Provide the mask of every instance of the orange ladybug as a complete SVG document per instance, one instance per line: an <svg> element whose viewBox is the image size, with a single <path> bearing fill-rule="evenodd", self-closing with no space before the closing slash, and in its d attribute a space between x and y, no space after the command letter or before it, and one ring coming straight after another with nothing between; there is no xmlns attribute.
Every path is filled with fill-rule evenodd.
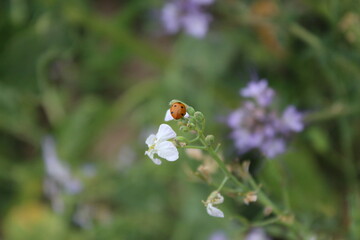
<svg viewBox="0 0 360 240"><path fill-rule="evenodd" d="M186 107L183 103L179 102L177 102L173 104L170 108L170 112L171 116L175 119L178 119L183 118L186 114Z"/></svg>

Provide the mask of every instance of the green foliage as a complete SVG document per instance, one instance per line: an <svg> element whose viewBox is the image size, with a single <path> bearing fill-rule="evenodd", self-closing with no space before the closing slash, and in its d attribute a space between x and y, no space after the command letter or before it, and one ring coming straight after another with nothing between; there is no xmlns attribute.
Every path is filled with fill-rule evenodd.
<svg viewBox="0 0 360 240"><path fill-rule="evenodd" d="M360 111L360 6L356 0L304 1L217 1L207 9L214 16L209 32L204 39L196 39L183 33L173 36L162 35L161 25L152 14L163 6L164 1L118 1L0 0L0 238L9 240L32 239L207 239L216 231L223 231L229 239L241 239L264 213L262 207L255 202L246 207L239 197L225 196L224 209L226 219L217 219L209 217L202 203L213 190L212 185L218 185L220 170L215 174L209 185L195 174L201 162L191 158L181 149L179 161L156 166L144 154L146 137L162 123L170 99L181 99L204 114L209 134L215 135L215 144L220 142L226 164L237 162L238 158L228 137L229 130L221 120L241 101L237 91L249 81L251 72L256 70L261 78L266 78L279 95L277 104L281 107L291 104L298 106L307 113L307 127L291 144L287 153L271 161L260 159L260 165L253 162L250 166L255 178L270 198L306 227L310 234L322 239L359 239L360 211L359 175L360 137L359 115ZM83 183L83 191L75 195L63 193L60 197L65 199L66 210L61 214L54 212L49 199L43 192L43 182L46 176L41 144L46 135L54 136L59 157ZM290 227L281 221L265 226L267 232L278 239L297 239ZM91 227L80 227L74 223L73 215L83 205L91 207ZM88 176L83 168L90 163L95 167L95 176Z"/></svg>

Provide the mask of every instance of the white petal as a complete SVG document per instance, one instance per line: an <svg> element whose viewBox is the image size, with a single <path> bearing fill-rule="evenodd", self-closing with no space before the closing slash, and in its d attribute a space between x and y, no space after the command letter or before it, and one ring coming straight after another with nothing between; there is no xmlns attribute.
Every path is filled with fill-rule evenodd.
<svg viewBox="0 0 360 240"><path fill-rule="evenodd" d="M219 209L215 207L211 204L208 204L207 207L207 212L210 216L223 218L224 217L224 213Z"/></svg>
<svg viewBox="0 0 360 240"><path fill-rule="evenodd" d="M149 151L147 151L146 150L145 155L149 155L148 156L156 165L160 165L161 164L161 160L157 158L154 157L155 151L153 150Z"/></svg>
<svg viewBox="0 0 360 240"><path fill-rule="evenodd" d="M157 165L161 165L161 163L162 163L160 159L156 158L151 158L153 162Z"/></svg>
<svg viewBox="0 0 360 240"><path fill-rule="evenodd" d="M191 116L186 112L185 116L183 117L185 118L189 118Z"/></svg>
<svg viewBox="0 0 360 240"><path fill-rule="evenodd" d="M155 143L156 137L154 134L151 134L146 140L145 142L149 147L153 145Z"/></svg>
<svg viewBox="0 0 360 240"><path fill-rule="evenodd" d="M174 131L169 125L165 124L161 124L159 128L158 133L157 132L156 137L159 143L167 140L172 139L176 137L176 133Z"/></svg>
<svg viewBox="0 0 360 240"><path fill-rule="evenodd" d="M169 161L175 161L179 158L179 154L177 149L174 145L174 144L168 141L166 141L159 143L156 147L157 153L160 157L165 159Z"/></svg>
<svg viewBox="0 0 360 240"><path fill-rule="evenodd" d="M221 194L217 192L216 196L214 197L212 203L216 204L220 204L224 202L224 198Z"/></svg>
<svg viewBox="0 0 360 240"><path fill-rule="evenodd" d="M166 113L165 118L164 120L167 121L173 120L175 119L171 116L170 109L168 109Z"/></svg>

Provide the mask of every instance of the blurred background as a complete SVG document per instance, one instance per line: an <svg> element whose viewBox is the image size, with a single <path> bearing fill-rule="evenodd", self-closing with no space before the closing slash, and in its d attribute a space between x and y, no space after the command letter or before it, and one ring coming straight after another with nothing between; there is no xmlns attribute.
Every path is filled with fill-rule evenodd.
<svg viewBox="0 0 360 240"><path fill-rule="evenodd" d="M246 85L255 71L276 91L276 108L282 109L291 104L307 114L305 129L289 142L287 152L270 160L262 159L253 172L262 187L279 206L288 208L299 222L309 229L314 239L360 239L359 156L360 112L360 3L355 0L331 0L323 1L301 0L286 1L276 0L243 0L201 1L198 7L206 18L205 31L195 34L186 28L200 23L195 21L169 32L163 10L168 2L159 0L142 1L90 0L63 1L59 0L1 0L0 5L0 239L37 239L207 239L214 240L237 239L293 239L289 229L277 223L255 230L251 222L261 218L263 209L259 203L244 205L241 200L225 196L225 203L220 207L225 213L225 219L209 217L202 203L215 188L195 176L196 169L201 163L180 150L180 160L157 166L143 154L147 149L145 140L149 134L156 132L163 119L170 100L179 99L203 112L207 121L207 133L215 134L228 163L247 157L236 155L224 118L241 104L239 89ZM183 6L181 14L190 10ZM191 0L177 0L183 4Z"/></svg>

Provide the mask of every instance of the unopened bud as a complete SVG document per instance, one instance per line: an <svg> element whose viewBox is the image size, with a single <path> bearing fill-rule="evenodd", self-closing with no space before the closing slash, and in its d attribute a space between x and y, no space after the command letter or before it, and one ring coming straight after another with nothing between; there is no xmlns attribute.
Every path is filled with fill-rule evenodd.
<svg viewBox="0 0 360 240"><path fill-rule="evenodd" d="M214 143L215 137L212 135L207 135L205 139L206 144L210 146L211 145Z"/></svg>
<svg viewBox="0 0 360 240"><path fill-rule="evenodd" d="M192 116L194 115L195 111L193 107L187 107L187 109L186 110L189 115Z"/></svg>
<svg viewBox="0 0 360 240"><path fill-rule="evenodd" d="M180 131L187 132L189 131L189 128L185 126L181 126L180 129Z"/></svg>
<svg viewBox="0 0 360 240"><path fill-rule="evenodd" d="M176 139L176 141L181 142L188 143L188 139L182 136L177 136Z"/></svg>
<svg viewBox="0 0 360 240"><path fill-rule="evenodd" d="M194 116L196 120L200 122L204 120L204 116L203 113L200 112L198 111L194 113Z"/></svg>
<svg viewBox="0 0 360 240"><path fill-rule="evenodd" d="M256 192L248 192L248 194L247 192L244 198L243 201L247 206L250 202L256 202L257 200L257 196Z"/></svg>

